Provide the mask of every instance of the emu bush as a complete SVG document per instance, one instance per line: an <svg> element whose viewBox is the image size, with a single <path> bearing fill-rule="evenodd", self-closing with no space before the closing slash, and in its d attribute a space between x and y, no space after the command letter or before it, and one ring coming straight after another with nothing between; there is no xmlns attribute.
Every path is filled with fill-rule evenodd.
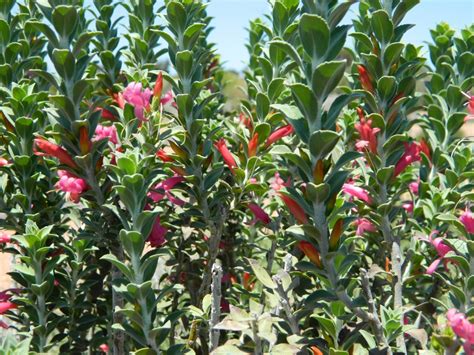
<svg viewBox="0 0 474 355"><path fill-rule="evenodd" d="M12 287L0 293L1 326L14 330L2 342L8 351L45 353L228 354L435 354L474 353L474 217L471 204L474 198L473 145L463 128L473 116L474 26L456 33L446 24L437 25L426 50L403 41L404 35L412 26L403 19L420 0L272 0L268 18L250 22L245 97L237 106L215 47L208 39L213 23L202 0L97 0L87 3L81 0L4 1L0 5L0 167L1 250L12 255ZM350 25L341 23L350 9L355 14Z"/></svg>

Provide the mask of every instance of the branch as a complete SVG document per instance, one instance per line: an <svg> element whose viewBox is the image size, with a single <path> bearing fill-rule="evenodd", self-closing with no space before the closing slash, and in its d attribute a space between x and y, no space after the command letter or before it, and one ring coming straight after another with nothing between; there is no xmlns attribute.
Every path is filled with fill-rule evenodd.
<svg viewBox="0 0 474 355"><path fill-rule="evenodd" d="M379 348L381 345L382 347L388 349L388 353L391 353L391 351L387 340L384 335L383 328L378 315L377 310L373 296L371 291L371 287L369 277L367 272L365 269L361 269L361 277L362 287L367 299L369 311L371 316L371 322Z"/></svg>

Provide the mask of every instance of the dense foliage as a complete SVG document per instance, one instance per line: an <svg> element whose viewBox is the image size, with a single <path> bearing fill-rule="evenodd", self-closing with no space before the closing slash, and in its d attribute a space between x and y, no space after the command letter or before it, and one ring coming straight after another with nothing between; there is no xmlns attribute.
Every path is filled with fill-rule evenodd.
<svg viewBox="0 0 474 355"><path fill-rule="evenodd" d="M446 24L437 25L426 48L404 42L403 37L412 26L403 19L420 0L270 0L268 17L250 22L245 85L221 67L217 47L208 40L213 24L206 11L207 2L195 0L6 0L0 2L0 200L1 252L11 254L13 287L0 293L0 309L4 351L45 353L228 354L412 354L474 354L474 150L466 129L473 117L474 25L457 33Z"/></svg>

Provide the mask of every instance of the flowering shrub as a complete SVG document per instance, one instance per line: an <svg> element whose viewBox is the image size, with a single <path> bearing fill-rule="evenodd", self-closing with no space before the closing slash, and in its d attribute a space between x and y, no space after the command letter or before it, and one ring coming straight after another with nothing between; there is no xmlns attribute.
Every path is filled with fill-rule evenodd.
<svg viewBox="0 0 474 355"><path fill-rule="evenodd" d="M0 125L1 252L11 254L13 287L0 293L0 326L15 331L4 339L4 348L43 353L178 354L257 354L474 353L474 281L473 146L466 130L474 114L473 77L474 26L457 33L444 23L432 30L427 59L422 48L403 41L403 35L412 27L403 20L419 0L272 0L268 19L250 22L245 97L238 105L229 104L227 76L219 61L218 50L207 38L213 26L204 1L192 0L143 1L95 0L88 6L82 1L4 1L0 3ZM350 10L356 13L351 26L341 22ZM118 4L125 8L125 17L117 13ZM122 41L118 32L122 25L126 28Z"/></svg>

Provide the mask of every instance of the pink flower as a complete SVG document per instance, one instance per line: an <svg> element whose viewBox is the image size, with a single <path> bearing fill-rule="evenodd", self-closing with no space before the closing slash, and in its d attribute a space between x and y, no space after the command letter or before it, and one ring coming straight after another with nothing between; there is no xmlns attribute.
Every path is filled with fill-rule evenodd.
<svg viewBox="0 0 474 355"><path fill-rule="evenodd" d="M132 82L127 86L123 92L123 97L125 101L133 106L135 115L140 121L145 121L144 110L148 109L150 105L150 99L152 95L152 91L148 88L147 88L142 91L142 84L140 83Z"/></svg>
<svg viewBox="0 0 474 355"><path fill-rule="evenodd" d="M0 327L4 329L8 329L9 327L9 325L3 321L0 321Z"/></svg>
<svg viewBox="0 0 474 355"><path fill-rule="evenodd" d="M412 201L408 201L404 203L403 202L402 206L407 212L408 213L412 213L414 209L414 205Z"/></svg>
<svg viewBox="0 0 474 355"><path fill-rule="evenodd" d="M356 186L352 183L345 183L342 188L343 192L359 199L369 204L373 201L369 195L368 191L360 187Z"/></svg>
<svg viewBox="0 0 474 355"><path fill-rule="evenodd" d="M472 346L474 343L474 324L470 322L464 314L459 312L455 309L449 309L446 315L449 325L458 337L464 339L464 349L468 355L472 354Z"/></svg>
<svg viewBox="0 0 474 355"><path fill-rule="evenodd" d="M0 157L0 167L3 167L11 165L11 163L6 159L2 157Z"/></svg>
<svg viewBox="0 0 474 355"><path fill-rule="evenodd" d="M377 138L376 134L380 132L380 128L374 128L370 125L372 125L372 120L366 120L362 109L358 108L357 111L359 115L360 121L355 124L355 128L359 134L360 140L357 141L356 145L357 151L363 151L367 149L371 152L375 154L377 153Z"/></svg>
<svg viewBox="0 0 474 355"><path fill-rule="evenodd" d="M472 115L474 115L474 96L470 96L467 106L468 112Z"/></svg>
<svg viewBox="0 0 474 355"><path fill-rule="evenodd" d="M409 184L409 188L410 190L414 195L418 195L419 191L419 181L415 181L417 182L412 182Z"/></svg>
<svg viewBox="0 0 474 355"><path fill-rule="evenodd" d="M421 155L422 151L429 159L430 157L430 151L428 146L424 140L419 143L417 142L413 142L409 144L405 142L405 152L397 163L394 172L394 176L398 176L402 172L410 165L413 163L421 160Z"/></svg>
<svg viewBox="0 0 474 355"><path fill-rule="evenodd" d="M274 177L269 180L270 186L273 191L279 191L281 188L290 186L290 181L289 177L288 180L286 182L281 178L279 173L277 172L276 171Z"/></svg>
<svg viewBox="0 0 474 355"><path fill-rule="evenodd" d="M174 204L178 206L184 206L185 202L173 196L170 191L172 189L178 184L186 180L181 176L175 176L168 178L154 186L150 192L148 193L148 197L152 199L154 203L162 200L165 196ZM160 192L163 191L163 193Z"/></svg>
<svg viewBox="0 0 474 355"><path fill-rule="evenodd" d="M0 233L0 244L4 244L12 242L11 241L11 236L8 234L2 231Z"/></svg>
<svg viewBox="0 0 474 355"><path fill-rule="evenodd" d="M471 234L474 234L474 214L466 207L465 211L462 214L459 218L460 221L464 226L467 232Z"/></svg>
<svg viewBox="0 0 474 355"><path fill-rule="evenodd" d="M249 179L248 182L250 184L257 184L258 182L259 181L255 178L253 177Z"/></svg>
<svg viewBox="0 0 474 355"><path fill-rule="evenodd" d="M357 225L356 235L359 236L363 235L366 232L376 232L377 230L376 228L368 219L364 218L359 218L355 221L356 227Z"/></svg>
<svg viewBox="0 0 474 355"><path fill-rule="evenodd" d="M439 257L430 264L431 265L427 268L426 272L428 275L432 275L439 265L442 260L449 252L453 251L453 249L449 246L445 244L443 238L440 237L436 238L432 238L439 233L439 232L435 230L430 234L429 238L423 238L422 240L429 242L435 249Z"/></svg>
<svg viewBox="0 0 474 355"><path fill-rule="evenodd" d="M71 200L72 201L77 203L79 201L80 195L83 192L88 188L87 184L85 180L76 176L69 172L64 170L58 170L57 172L60 179L55 186L58 189L66 193L68 193Z"/></svg>
<svg viewBox="0 0 474 355"><path fill-rule="evenodd" d="M8 311L8 310L15 309L18 307L17 305L9 301L1 301L0 304L0 315L1 315Z"/></svg>
<svg viewBox="0 0 474 355"><path fill-rule="evenodd" d="M172 102L173 102L174 98L173 92L170 90L161 98L160 103L164 106Z"/></svg>
<svg viewBox="0 0 474 355"><path fill-rule="evenodd" d="M95 132L95 135L92 140L96 141L104 139L108 139L114 144L118 144L118 137L116 128L114 125L110 126L107 126L97 125Z"/></svg>
<svg viewBox="0 0 474 355"><path fill-rule="evenodd" d="M99 347L99 348L103 353L108 354L109 350L110 350L108 345L106 344L101 344Z"/></svg>
<svg viewBox="0 0 474 355"><path fill-rule="evenodd" d="M248 207L254 215L256 219L257 220L263 222L264 224L268 224L272 221L271 220L267 213L260 207L256 204L254 203L250 203L248 206Z"/></svg>
<svg viewBox="0 0 474 355"><path fill-rule="evenodd" d="M161 218L157 217L154 224L151 232L147 239L147 243L148 241L152 247L157 248L161 247L166 241L165 237L168 231L169 230L160 224L160 219Z"/></svg>

